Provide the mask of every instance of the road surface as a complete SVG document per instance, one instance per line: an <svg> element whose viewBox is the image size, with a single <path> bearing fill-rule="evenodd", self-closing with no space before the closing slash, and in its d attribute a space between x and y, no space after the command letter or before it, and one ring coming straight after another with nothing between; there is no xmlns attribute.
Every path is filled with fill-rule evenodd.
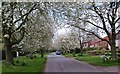
<svg viewBox="0 0 120 74"><path fill-rule="evenodd" d="M48 55L47 61L45 69L45 72L105 72L102 70L100 70L96 68L96 67L91 65L84 62L81 62L74 59L65 57L60 55L56 55L55 53L50 53L52 54Z"/></svg>

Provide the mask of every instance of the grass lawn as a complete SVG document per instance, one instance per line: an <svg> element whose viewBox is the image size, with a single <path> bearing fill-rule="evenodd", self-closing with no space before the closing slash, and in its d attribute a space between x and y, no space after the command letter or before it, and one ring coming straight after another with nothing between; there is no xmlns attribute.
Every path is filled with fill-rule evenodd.
<svg viewBox="0 0 120 74"><path fill-rule="evenodd" d="M18 66L14 66L6 65L4 60L2 63L2 72L42 72L43 70L44 65L46 60L46 58L42 58L38 56L37 58L31 59L24 56L21 57L13 59L16 61L15 64ZM17 61L17 60L18 60L19 61ZM19 62L19 63L18 64L18 62ZM22 64L22 65L21 66L21 64ZM24 66L23 67L23 65L24 65Z"/></svg>
<svg viewBox="0 0 120 74"><path fill-rule="evenodd" d="M0 74L2 73L2 62L0 62Z"/></svg>
<svg viewBox="0 0 120 74"><path fill-rule="evenodd" d="M101 57L99 56L93 56L85 54L82 56L77 56L77 54L75 58L74 56L74 58L80 61L83 61L96 66L118 66L119 64L120 67L120 64L117 63L119 62L114 62L110 61L105 63L103 63ZM72 54L67 54L64 56L69 57L73 57Z"/></svg>

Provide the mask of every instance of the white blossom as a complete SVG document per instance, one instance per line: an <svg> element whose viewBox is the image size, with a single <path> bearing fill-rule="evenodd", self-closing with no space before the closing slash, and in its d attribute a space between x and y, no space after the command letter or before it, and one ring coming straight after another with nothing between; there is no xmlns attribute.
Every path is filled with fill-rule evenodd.
<svg viewBox="0 0 120 74"><path fill-rule="evenodd" d="M7 34L5 34L4 37L9 38L9 35Z"/></svg>
<svg viewBox="0 0 120 74"><path fill-rule="evenodd" d="M10 25L10 24L7 23L8 28L12 27Z"/></svg>

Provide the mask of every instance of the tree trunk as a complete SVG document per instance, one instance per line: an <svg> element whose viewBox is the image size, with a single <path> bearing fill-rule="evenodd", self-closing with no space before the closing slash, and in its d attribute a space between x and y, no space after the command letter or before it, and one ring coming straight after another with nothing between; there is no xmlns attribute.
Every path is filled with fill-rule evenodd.
<svg viewBox="0 0 120 74"><path fill-rule="evenodd" d="M80 41L80 49L81 57L83 54L83 45L81 39Z"/></svg>
<svg viewBox="0 0 120 74"><path fill-rule="evenodd" d="M41 53L41 57L44 57L44 53L43 49L44 48L40 49Z"/></svg>
<svg viewBox="0 0 120 74"><path fill-rule="evenodd" d="M5 45L6 55L6 63L10 65L14 65L13 60L12 49L11 51L12 45L10 44L10 40L7 38L5 38L4 41L5 41Z"/></svg>
<svg viewBox="0 0 120 74"><path fill-rule="evenodd" d="M111 52L111 54L112 60L116 60L117 57L116 52L116 37L114 33L113 32L112 38L110 40Z"/></svg>
<svg viewBox="0 0 120 74"><path fill-rule="evenodd" d="M12 51L8 49L6 49L6 60L7 64L12 65L14 65L13 58Z"/></svg>
<svg viewBox="0 0 120 74"><path fill-rule="evenodd" d="M117 57L116 52L116 47L112 42L111 49L111 53L112 51L111 56L114 61L115 60L116 60Z"/></svg>

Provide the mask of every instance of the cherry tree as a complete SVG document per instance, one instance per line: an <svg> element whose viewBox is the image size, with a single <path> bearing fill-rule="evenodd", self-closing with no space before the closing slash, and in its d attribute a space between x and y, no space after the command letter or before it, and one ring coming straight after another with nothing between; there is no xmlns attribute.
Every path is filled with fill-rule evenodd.
<svg viewBox="0 0 120 74"><path fill-rule="evenodd" d="M3 40L5 47L4 45L6 52L6 59L7 63L12 65L14 64L13 61L12 49L14 46L15 45L19 43L24 37L25 32L25 28L24 26L28 20L28 17L30 13L34 10L35 10L35 9L37 5L37 3L31 3L27 2L29 3L12 2L2 2L2 35L4 39Z"/></svg>
<svg viewBox="0 0 120 74"><path fill-rule="evenodd" d="M116 41L116 37L120 32L120 27L119 29L120 25L118 23L120 19L119 12L120 12L119 10L120 6L120 2L107 2L103 3L93 2L83 3L79 2L73 3L63 3L65 2L57 4L55 5L58 6L54 11L56 14L57 15L65 15L63 16L62 16L67 24L68 25L73 26L77 28L95 36L103 41L105 41L111 46L112 58L114 60L115 60L117 56L116 55L116 44L115 39ZM104 35L108 36L108 40L102 38L101 35L101 34L105 34Z"/></svg>
<svg viewBox="0 0 120 74"><path fill-rule="evenodd" d="M116 55L116 37L118 33L119 35L120 31L119 29L120 25L118 23L119 19L120 21L119 13L120 3L118 2L110 2L102 3L98 3L92 2L94 3L88 3L84 5L87 5L83 7L85 7L83 11L82 12L83 15L75 17L77 18L77 19L74 24L71 25L75 27L76 27L84 31L92 34L95 35L95 36L103 41L106 41L111 47L112 55L112 59L115 60L117 56ZM107 35L108 36L108 40L102 38L100 34L100 32L101 32ZM83 27L78 26L80 25L79 23L81 22L79 22L80 20L83 25L86 24L89 26ZM87 27L90 26L92 27Z"/></svg>
<svg viewBox="0 0 120 74"><path fill-rule="evenodd" d="M42 9L44 5L43 6L42 5L40 9L40 6L35 12L31 13L31 15L27 18L29 19L30 17L30 21L29 21L27 26L26 24L27 30L26 28L27 35L26 33L25 41L24 42L27 47L28 50L30 47L32 53L35 49L39 49L41 53L41 57L43 57L45 49L49 49L53 34L52 31L52 27L51 18L48 16L46 11L42 10ZM40 3L43 4L45 3Z"/></svg>

